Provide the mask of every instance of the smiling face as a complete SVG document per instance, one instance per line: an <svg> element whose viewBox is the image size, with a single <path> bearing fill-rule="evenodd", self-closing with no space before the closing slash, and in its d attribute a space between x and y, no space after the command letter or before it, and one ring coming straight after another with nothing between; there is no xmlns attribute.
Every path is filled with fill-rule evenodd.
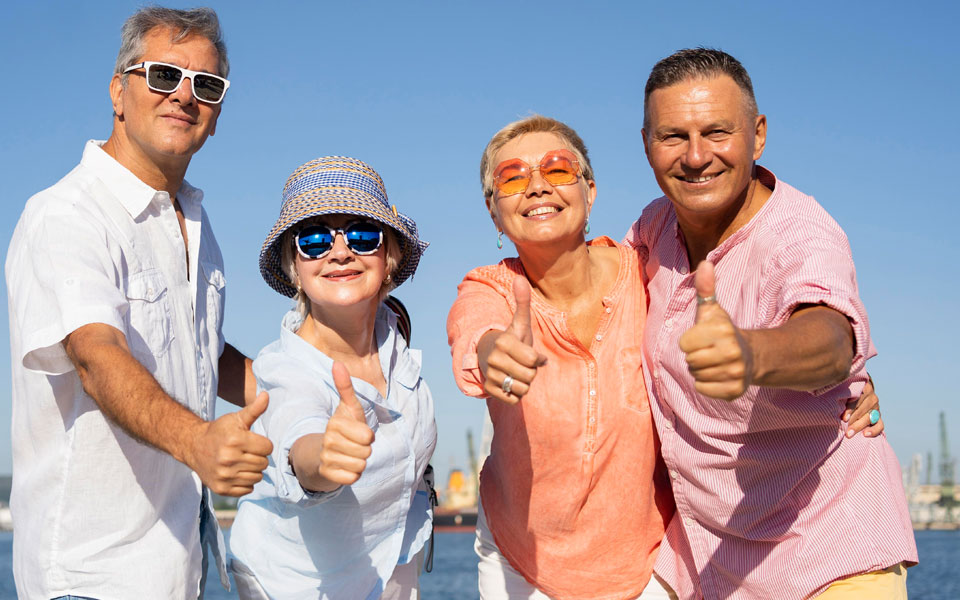
<svg viewBox="0 0 960 600"><path fill-rule="evenodd" d="M329 253L317 259L306 259L295 251L295 268L302 290L309 300L311 313L322 312L325 308L344 307L370 303L375 311L380 299L379 294L387 274L386 245L382 245L373 255L356 255L347 246L342 236L338 234ZM330 215L308 221L340 229L358 218L351 215Z"/></svg>
<svg viewBox="0 0 960 600"><path fill-rule="evenodd" d="M754 177L754 164L764 152L766 123L764 115L754 115L737 84L727 74L705 79L689 79L651 93L648 103L648 127L642 131L647 157L660 187L674 205L680 219L691 221L717 218L740 209L757 183Z"/></svg>
<svg viewBox="0 0 960 600"><path fill-rule="evenodd" d="M495 187L491 198L487 198L487 207L496 226L519 248L529 245L555 244L565 240L583 244L583 229L596 195L595 183L580 176L576 182L566 185L552 185L544 179L539 169L532 171L530 182L525 191L514 194L505 194ZM507 160L519 159L532 166L539 165L543 156L552 151L570 148L561 136L553 133L537 132L522 135L512 139L502 146L493 157L491 165L499 165Z"/></svg>
<svg viewBox="0 0 960 600"><path fill-rule="evenodd" d="M222 105L202 102L193 97L191 82L185 81L172 93L155 92L147 87L144 70L140 69L125 75L115 74L111 82L110 89L114 110L116 114L114 136L122 136L128 158L135 164L145 159L155 165L176 164L185 167L194 153L202 147L208 136L213 135ZM137 61L159 61L197 71L219 74L219 55L213 44L204 36L191 35L177 42L171 42L173 31L165 27L155 27L143 39L144 54Z"/></svg>

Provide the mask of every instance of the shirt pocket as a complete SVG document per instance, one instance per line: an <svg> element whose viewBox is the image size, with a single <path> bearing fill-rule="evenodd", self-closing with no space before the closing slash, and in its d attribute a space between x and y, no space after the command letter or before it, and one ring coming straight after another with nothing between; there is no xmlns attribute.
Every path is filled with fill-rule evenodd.
<svg viewBox="0 0 960 600"><path fill-rule="evenodd" d="M642 366L643 352L641 347L637 346L624 349L618 353L619 368L621 377L621 388L624 405L633 410L644 413L649 411L649 402L645 386Z"/></svg>
<svg viewBox="0 0 960 600"><path fill-rule="evenodd" d="M164 355L169 348L174 337L168 287L162 273L157 269L148 269L128 277L125 284L128 309L126 317L127 323L126 337L128 346L132 353L142 358L156 359Z"/></svg>

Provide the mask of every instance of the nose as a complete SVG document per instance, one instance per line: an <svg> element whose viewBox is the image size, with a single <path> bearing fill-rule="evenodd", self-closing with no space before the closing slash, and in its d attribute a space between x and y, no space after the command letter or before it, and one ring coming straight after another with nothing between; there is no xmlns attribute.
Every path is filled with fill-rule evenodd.
<svg viewBox="0 0 960 600"><path fill-rule="evenodd" d="M683 165L693 169L699 169L709 164L712 159L712 155L706 142L700 135L691 135L687 142L687 147L683 157Z"/></svg>
<svg viewBox="0 0 960 600"><path fill-rule="evenodd" d="M353 254L348 247L343 234L338 232L333 235L335 235L332 247L329 256L331 259L338 260L345 260L353 257Z"/></svg>
<svg viewBox="0 0 960 600"><path fill-rule="evenodd" d="M188 104L195 101L192 85L192 79L188 77L183 77L179 84L178 88L169 94L171 100L176 100L183 104Z"/></svg>
<svg viewBox="0 0 960 600"><path fill-rule="evenodd" d="M543 178L540 172L540 168L537 167L531 170L530 181L526 190L526 196L539 196L545 193L550 193L552 190L552 185Z"/></svg>

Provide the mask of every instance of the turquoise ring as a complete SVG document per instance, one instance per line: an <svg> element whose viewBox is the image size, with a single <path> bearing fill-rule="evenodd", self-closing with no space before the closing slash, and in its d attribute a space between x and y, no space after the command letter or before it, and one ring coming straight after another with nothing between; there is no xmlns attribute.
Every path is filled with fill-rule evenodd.
<svg viewBox="0 0 960 600"><path fill-rule="evenodd" d="M875 425L880 419L880 413L878 409L874 409L869 412L870 426Z"/></svg>

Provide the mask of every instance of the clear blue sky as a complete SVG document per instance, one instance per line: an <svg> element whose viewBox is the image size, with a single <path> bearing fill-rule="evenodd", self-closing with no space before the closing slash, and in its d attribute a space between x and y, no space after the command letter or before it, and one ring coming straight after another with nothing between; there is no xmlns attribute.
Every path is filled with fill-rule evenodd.
<svg viewBox="0 0 960 600"><path fill-rule="evenodd" d="M207 192L205 203L224 253L228 283L226 338L250 355L275 338L287 301L265 285L256 269L259 249L278 212L281 187L294 167L321 155L344 154L370 162L382 175L393 203L417 220L424 238L432 243L415 278L397 290L414 318L414 346L424 349L424 374L436 398L439 441L433 462L443 478L450 465L465 465L467 427L478 437L485 405L461 395L453 382L443 323L461 277L471 268L512 254L509 243L498 253L494 229L484 209L478 177L479 156L490 136L508 122L536 111L566 121L578 130L590 149L599 192L591 232L620 238L647 202L661 194L644 158L640 137L643 85L653 63L679 48L702 45L722 48L740 59L752 75L760 107L769 120L768 144L762 163L787 182L816 197L848 232L878 354L869 364L880 391L888 437L905 466L913 453L938 452L938 412L948 411L953 456L960 455L960 425L956 397L958 278L958 194L952 180L958 174L960 52L954 40L960 15L954 2L710 2L476 2L212 2L222 19L232 65L231 86L216 133L191 163L187 179ZM27 197L57 181L78 162L85 140L109 136L112 114L107 92L123 20L138 6L133 2L5 2L0 10L0 53L5 59L0 108L0 192L8 208L0 223L4 249ZM8 323L1 319L0 334L0 473L11 471Z"/></svg>

